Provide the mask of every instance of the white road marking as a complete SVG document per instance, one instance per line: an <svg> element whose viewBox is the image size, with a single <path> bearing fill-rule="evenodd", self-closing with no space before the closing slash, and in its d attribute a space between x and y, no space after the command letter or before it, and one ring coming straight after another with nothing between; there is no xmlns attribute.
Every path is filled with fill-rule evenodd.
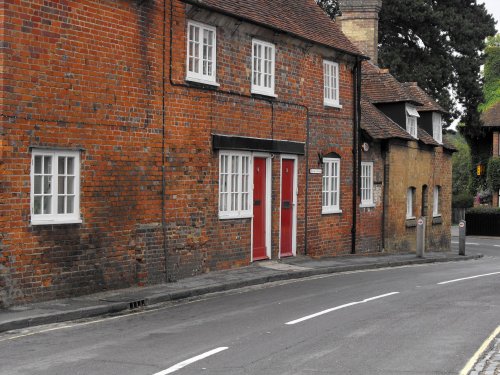
<svg viewBox="0 0 500 375"><path fill-rule="evenodd" d="M498 326L488 338L480 347L476 352L473 357L469 360L464 368L460 371L459 375L467 375L472 369L480 357L489 346L492 341L496 338L496 336L500 334L500 326Z"/></svg>
<svg viewBox="0 0 500 375"><path fill-rule="evenodd" d="M219 347L189 359L179 363L165 370L158 372L152 375L166 375L174 372L179 370L188 365L201 360L208 357L228 349L228 347Z"/></svg>
<svg viewBox="0 0 500 375"><path fill-rule="evenodd" d="M500 272L495 272L493 273L484 274L480 275L477 275L469 277L457 279L437 283L437 285L442 285L456 282L466 280L478 278L483 277L500 274Z"/></svg>
<svg viewBox="0 0 500 375"><path fill-rule="evenodd" d="M306 316L286 323L284 324L288 325L292 325L311 319L328 313L348 307L364 303L378 299L386 297L397 294L401 293L399 292L391 292L393 293L389 293L369 298L365 299L361 301L353 302L342 305L336 307L321 311L317 313Z"/></svg>
<svg viewBox="0 0 500 375"><path fill-rule="evenodd" d="M478 246L481 244L477 243L474 243L466 242L466 245L473 245Z"/></svg>
<svg viewBox="0 0 500 375"><path fill-rule="evenodd" d="M500 247L500 245L492 245L495 247Z"/></svg>

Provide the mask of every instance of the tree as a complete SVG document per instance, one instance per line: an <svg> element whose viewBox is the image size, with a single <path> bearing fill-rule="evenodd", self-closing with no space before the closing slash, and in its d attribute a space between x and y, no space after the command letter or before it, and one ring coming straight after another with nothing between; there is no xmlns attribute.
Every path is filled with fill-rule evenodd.
<svg viewBox="0 0 500 375"><path fill-rule="evenodd" d="M488 38L486 43L485 54L486 58L484 68L484 86L483 90L484 96L484 102L479 106L480 112L484 112L500 101L500 33L495 36Z"/></svg>
<svg viewBox="0 0 500 375"><path fill-rule="evenodd" d="M338 0L316 0L317 4L333 19L338 16L341 15L340 8Z"/></svg>
<svg viewBox="0 0 500 375"><path fill-rule="evenodd" d="M495 34L495 20L487 12L484 4L477 4L477 0L384 0L380 16L379 31L379 65L390 68L391 73L400 81L416 81L429 95L437 100L439 104L451 113L447 119L448 123L459 116L456 101L465 108L460 120L465 124L463 133L469 141L481 136L480 118L477 109L483 98L480 68L484 59L483 51L485 37Z"/></svg>
<svg viewBox="0 0 500 375"><path fill-rule="evenodd" d="M455 196L462 194L470 195L471 191L471 171L474 169L471 162L471 155L470 148L465 139L460 133L446 135L448 141L452 143L457 150L452 157L453 170L452 177L452 194Z"/></svg>

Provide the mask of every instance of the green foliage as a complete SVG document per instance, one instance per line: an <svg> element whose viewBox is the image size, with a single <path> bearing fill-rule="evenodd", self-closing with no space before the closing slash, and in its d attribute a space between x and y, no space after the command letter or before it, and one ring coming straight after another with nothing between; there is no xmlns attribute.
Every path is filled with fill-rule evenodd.
<svg viewBox="0 0 500 375"><path fill-rule="evenodd" d="M331 17L329 18L335 19L336 16L341 15L341 13L339 3L337 0L316 0L317 4Z"/></svg>
<svg viewBox="0 0 500 375"><path fill-rule="evenodd" d="M487 170L487 179L488 185L492 190L497 191L500 189L500 157L493 157L489 160Z"/></svg>
<svg viewBox="0 0 500 375"><path fill-rule="evenodd" d="M484 70L484 94L485 102L479 107L480 111L484 111L500 101L500 34L498 34L493 37L488 38L486 43L485 54L486 55Z"/></svg>
<svg viewBox="0 0 500 375"><path fill-rule="evenodd" d="M456 93L455 98L465 107L461 118L465 125L463 132L470 139L482 134L477 106L483 102L482 82L480 75L480 67L483 63L484 40L488 36L495 34L495 25L493 17L487 12L483 4L477 4L477 0L384 0L380 16L379 31L379 65L390 69L399 81L417 81L422 88L452 114L445 120L449 121L459 116L450 88Z"/></svg>
<svg viewBox="0 0 500 375"><path fill-rule="evenodd" d="M474 202L474 198L471 194L467 193L460 193L457 195L453 195L452 198L452 207L455 208L468 208L472 207Z"/></svg>
<svg viewBox="0 0 500 375"><path fill-rule="evenodd" d="M477 206L479 207L474 207L467 210L467 214L468 216L479 215L483 216L484 215L496 217L500 217L500 208L496 207L486 206Z"/></svg>
<svg viewBox="0 0 500 375"><path fill-rule="evenodd" d="M452 157L453 170L452 177L452 192L453 196L461 194L466 194L471 192L471 172L473 168L472 166L470 148L463 136L458 133L453 135L448 133L446 136L447 140L452 143L457 150Z"/></svg>

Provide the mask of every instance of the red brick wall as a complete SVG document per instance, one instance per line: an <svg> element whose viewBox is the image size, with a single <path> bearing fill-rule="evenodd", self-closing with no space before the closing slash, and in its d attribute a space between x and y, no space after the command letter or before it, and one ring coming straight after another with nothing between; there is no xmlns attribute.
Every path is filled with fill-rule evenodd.
<svg viewBox="0 0 500 375"><path fill-rule="evenodd" d="M146 282L156 282L164 280L161 223L161 50L159 40L162 11L153 3L139 7L132 1L53 1L2 1L3 20L2 63L2 147L4 151L1 164L7 178L2 179L2 217L6 222L0 231L0 278L5 294L1 297L4 304L61 297ZM81 203L83 224L30 226L30 147L81 148Z"/></svg>
<svg viewBox="0 0 500 375"><path fill-rule="evenodd" d="M383 234L384 193L384 161L380 142L368 142L369 146L369 150L361 153L363 162L373 162L373 182L374 208L359 208L357 231L357 246L358 252L379 252L383 250L383 242L382 238Z"/></svg>
<svg viewBox="0 0 500 375"><path fill-rule="evenodd" d="M349 253L352 218L352 63L330 50L307 44L273 32L226 17L205 12L190 12L190 7L179 1L174 2L172 60L170 56L170 6L167 2L167 24L163 31L163 2L107 1L22 1L6 0L0 5L4 18L2 47L0 53L3 64L1 98L3 119L0 125L1 151L0 269L1 303L7 304L55 298L138 284L155 283L210 271L244 265L250 262L251 219L218 220L218 153L212 150L211 133L307 142L307 113L310 127L309 167L317 167L317 153L336 152L342 156L341 214L321 215L321 176L309 175L309 221L307 231L309 253L316 256ZM81 224L30 226L30 147L81 148ZM218 90L185 86L186 14L217 25ZM276 43L276 99L273 104L259 97L250 98L251 36ZM341 109L323 108L322 57L341 62ZM306 156L298 156L297 253L305 253ZM272 164L272 257L277 258L279 249L280 155L275 155ZM162 226L162 164L165 168L165 227ZM163 82L166 108L164 129L162 112Z"/></svg>

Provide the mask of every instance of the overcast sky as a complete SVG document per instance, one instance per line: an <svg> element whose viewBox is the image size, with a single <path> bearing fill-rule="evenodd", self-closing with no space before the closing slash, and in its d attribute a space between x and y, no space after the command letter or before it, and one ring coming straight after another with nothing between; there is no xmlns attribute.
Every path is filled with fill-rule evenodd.
<svg viewBox="0 0 500 375"><path fill-rule="evenodd" d="M497 31L499 31L500 27L500 0L478 0L478 3L484 3L489 13L493 15L497 22L496 27Z"/></svg>

